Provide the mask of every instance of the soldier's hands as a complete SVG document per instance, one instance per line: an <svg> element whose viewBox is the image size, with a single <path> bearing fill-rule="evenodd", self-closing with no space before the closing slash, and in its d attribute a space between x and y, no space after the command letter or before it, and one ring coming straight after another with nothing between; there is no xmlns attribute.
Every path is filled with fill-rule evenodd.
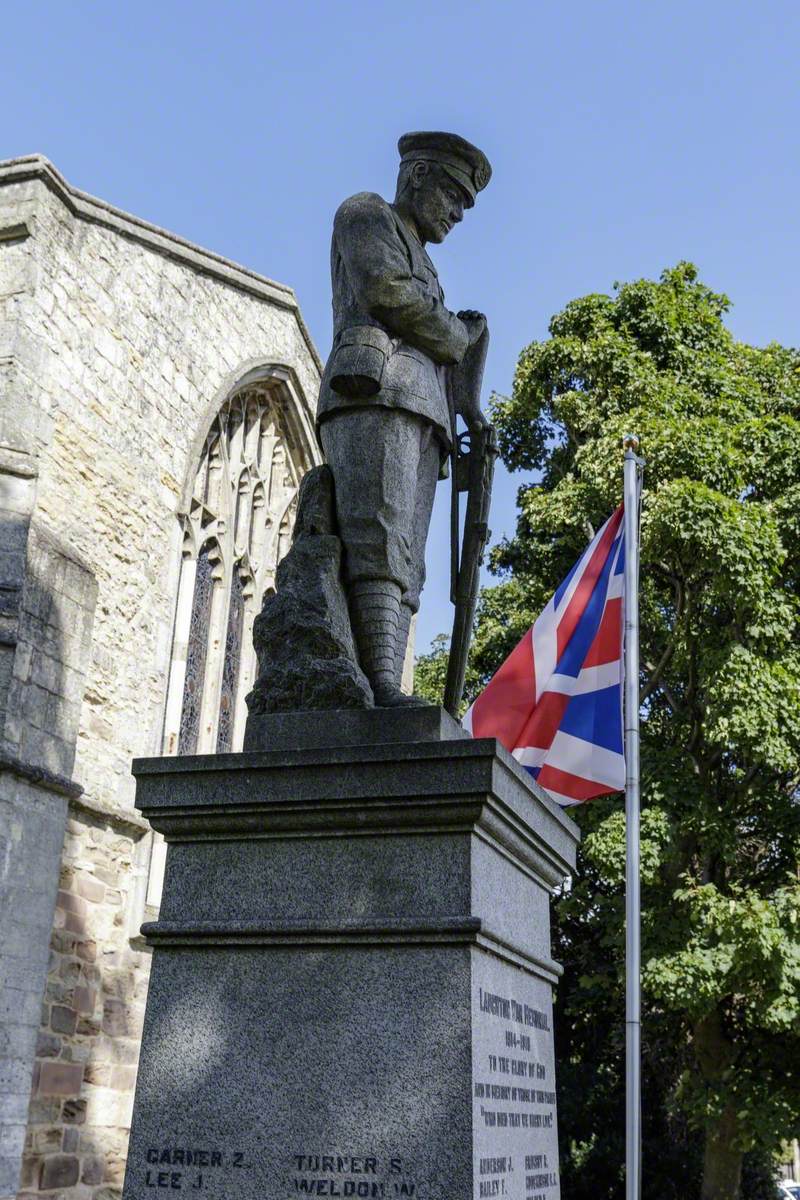
<svg viewBox="0 0 800 1200"><path fill-rule="evenodd" d="M487 328L487 321L485 315L475 310L462 310L456 314L466 327L470 338L470 345L473 345L480 340Z"/></svg>
<svg viewBox="0 0 800 1200"><path fill-rule="evenodd" d="M479 407L479 395L462 397L460 413L470 431L476 433L488 427L490 423ZM463 310L457 313L457 317L462 321L468 332L470 340L470 346L468 351L488 335L488 327L485 315L475 310Z"/></svg>
<svg viewBox="0 0 800 1200"><path fill-rule="evenodd" d="M459 412L471 433L476 433L489 427L490 423L488 419L479 407L479 396L470 397L469 402L463 403L459 408Z"/></svg>
<svg viewBox="0 0 800 1200"><path fill-rule="evenodd" d="M462 414L468 428L471 433L477 433L490 427L490 422L480 408L476 408L474 411L466 412Z"/></svg>

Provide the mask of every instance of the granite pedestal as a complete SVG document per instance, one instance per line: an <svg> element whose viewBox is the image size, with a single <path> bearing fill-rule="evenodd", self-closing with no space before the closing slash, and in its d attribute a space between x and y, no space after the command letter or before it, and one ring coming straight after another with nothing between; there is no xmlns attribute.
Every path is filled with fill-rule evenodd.
<svg viewBox="0 0 800 1200"><path fill-rule="evenodd" d="M500 1196L515 1200L559 1200L551 992L560 970L550 957L549 894L575 863L576 827L493 740L471 740L440 708L265 716L250 724L245 754L136 761L137 806L169 843L160 921L144 927L154 951L123 1200L181 1191L205 1200L281 1200L305 1196L464 1200Z"/></svg>

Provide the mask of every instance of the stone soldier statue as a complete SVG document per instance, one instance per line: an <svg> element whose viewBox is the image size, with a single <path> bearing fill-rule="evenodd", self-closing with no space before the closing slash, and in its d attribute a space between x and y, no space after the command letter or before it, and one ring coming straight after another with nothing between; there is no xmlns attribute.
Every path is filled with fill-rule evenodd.
<svg viewBox="0 0 800 1200"><path fill-rule="evenodd" d="M336 518L343 547L343 577L359 661L371 685L377 706L423 703L399 691L411 617L418 607L425 574L424 553L437 479L446 474L453 431L447 396L447 367L457 364L486 335L486 319L478 312L448 310L426 243L441 243L489 181L492 170L484 153L456 134L417 131L399 138L400 173L393 204L372 193L359 193L344 202L335 215L331 255L334 339L322 382L317 415L320 442L334 478ZM486 425L475 392L461 400L461 416L472 430Z"/></svg>

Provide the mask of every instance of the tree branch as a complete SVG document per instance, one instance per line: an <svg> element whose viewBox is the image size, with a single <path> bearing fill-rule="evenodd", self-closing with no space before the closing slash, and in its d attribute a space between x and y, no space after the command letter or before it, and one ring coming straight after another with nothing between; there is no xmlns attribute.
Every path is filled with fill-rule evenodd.
<svg viewBox="0 0 800 1200"><path fill-rule="evenodd" d="M669 663L675 648L676 627L683 613L684 601L684 591L682 582L678 577L670 576L674 589L675 623L673 630L673 636L665 648L657 664L653 666L646 661L644 665L650 673L650 677L640 693L639 704L641 705L660 683L661 676ZM666 688L661 687L675 712L675 706Z"/></svg>
<svg viewBox="0 0 800 1200"><path fill-rule="evenodd" d="M658 685L659 690L662 692L674 714L677 715L685 711L685 706L678 701L668 684L661 680Z"/></svg>
<svg viewBox="0 0 800 1200"><path fill-rule="evenodd" d="M670 640L657 664L653 666L648 661L644 664L650 674L646 684L640 691L639 704L641 705L660 683L661 677L672 656L675 646L675 642Z"/></svg>

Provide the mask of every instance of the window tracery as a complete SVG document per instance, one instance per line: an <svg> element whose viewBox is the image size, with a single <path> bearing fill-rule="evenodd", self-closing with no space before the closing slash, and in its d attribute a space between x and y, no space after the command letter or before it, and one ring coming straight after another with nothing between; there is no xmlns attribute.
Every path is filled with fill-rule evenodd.
<svg viewBox="0 0 800 1200"><path fill-rule="evenodd" d="M182 515L183 549L165 727L164 752L185 754L223 752L241 749L246 715L245 696L252 686L256 665L252 642L252 625L266 590L274 587L275 571L289 547L299 481L306 467L282 411L282 397L272 380L234 392L220 409L206 436L187 512Z"/></svg>
<svg viewBox="0 0 800 1200"><path fill-rule="evenodd" d="M214 416L198 457L190 493L179 516L182 529L182 548L162 747L165 754L211 753L241 750L246 716L245 697L254 680L256 666L251 627L266 594L274 593L276 567L290 546L299 481L318 458L312 418L287 369L279 366L255 366ZM167 848L160 834L152 834L141 918L159 907Z"/></svg>

